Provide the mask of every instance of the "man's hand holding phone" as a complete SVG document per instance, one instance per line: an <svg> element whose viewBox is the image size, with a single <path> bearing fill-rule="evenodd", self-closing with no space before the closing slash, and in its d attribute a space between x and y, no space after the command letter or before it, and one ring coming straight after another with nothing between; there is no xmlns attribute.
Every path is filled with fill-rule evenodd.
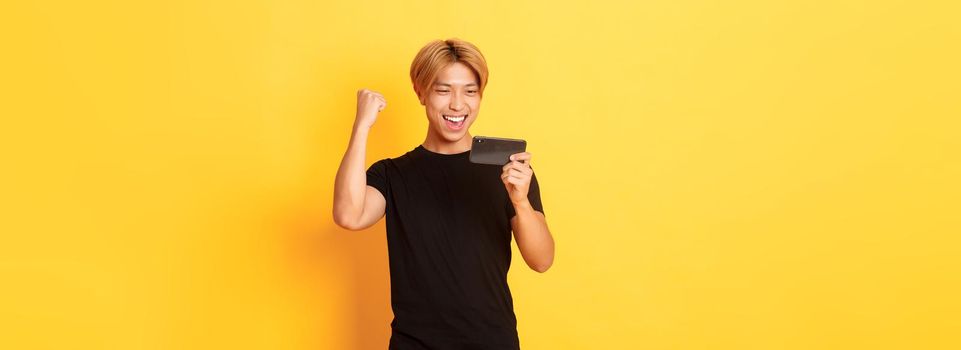
<svg viewBox="0 0 961 350"><path fill-rule="evenodd" d="M528 201L528 193L533 171L530 166L530 162L532 155L528 152L514 153L510 157L510 162L503 166L503 170L501 178L509 195L511 202L516 205Z"/></svg>

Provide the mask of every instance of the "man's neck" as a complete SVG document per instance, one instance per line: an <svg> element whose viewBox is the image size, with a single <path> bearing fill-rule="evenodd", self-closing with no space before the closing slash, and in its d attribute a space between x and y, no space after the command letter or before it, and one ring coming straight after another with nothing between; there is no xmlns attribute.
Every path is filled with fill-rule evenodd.
<svg viewBox="0 0 961 350"><path fill-rule="evenodd" d="M466 152L471 148L472 137L468 131L462 139L456 142L449 142L440 137L431 138L429 134L422 145L422 146L429 151L442 154L454 154Z"/></svg>

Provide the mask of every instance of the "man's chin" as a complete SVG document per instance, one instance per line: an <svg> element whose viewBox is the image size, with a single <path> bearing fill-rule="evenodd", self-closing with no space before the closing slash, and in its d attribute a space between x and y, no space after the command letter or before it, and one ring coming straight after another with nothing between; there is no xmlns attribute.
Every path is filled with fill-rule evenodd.
<svg viewBox="0 0 961 350"><path fill-rule="evenodd" d="M460 129L455 130L448 128L445 123L439 127L440 134L445 135L457 135L458 138L466 134L469 129L471 125L466 125L464 126Z"/></svg>
<svg viewBox="0 0 961 350"><path fill-rule="evenodd" d="M456 132L454 132L444 133L444 138L448 141L453 143L461 140L465 137L466 133L466 130L460 130Z"/></svg>

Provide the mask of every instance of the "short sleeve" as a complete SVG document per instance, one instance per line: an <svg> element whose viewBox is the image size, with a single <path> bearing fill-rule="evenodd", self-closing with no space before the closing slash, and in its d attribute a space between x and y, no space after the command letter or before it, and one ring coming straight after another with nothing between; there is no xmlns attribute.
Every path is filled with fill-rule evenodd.
<svg viewBox="0 0 961 350"><path fill-rule="evenodd" d="M528 191L528 199L533 209L540 212L545 215L540 195L539 185L537 179L535 171L532 176ZM512 218L514 217L516 213L513 207L512 203L508 202L508 209L509 217Z"/></svg>
<svg viewBox="0 0 961 350"><path fill-rule="evenodd" d="M366 179L367 185L371 186L378 190L386 199L387 195L387 184L386 163L386 159L382 159L372 164L366 171Z"/></svg>

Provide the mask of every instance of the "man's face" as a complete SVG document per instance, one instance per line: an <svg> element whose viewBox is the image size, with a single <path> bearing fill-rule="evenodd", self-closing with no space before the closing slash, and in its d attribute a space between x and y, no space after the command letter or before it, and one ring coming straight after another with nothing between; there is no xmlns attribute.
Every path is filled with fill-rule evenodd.
<svg viewBox="0 0 961 350"><path fill-rule="evenodd" d="M475 119L479 111L480 97L478 81L476 75L466 64L455 62L440 71L434 83L425 93L427 94L422 103L426 108L427 117L431 126L443 137L449 141L453 142L461 139Z"/></svg>

